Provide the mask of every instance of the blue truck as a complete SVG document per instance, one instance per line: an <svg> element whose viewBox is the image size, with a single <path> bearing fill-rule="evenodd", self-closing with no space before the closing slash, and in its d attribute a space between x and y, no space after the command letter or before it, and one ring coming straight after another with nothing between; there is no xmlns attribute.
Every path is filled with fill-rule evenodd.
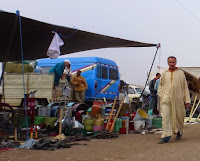
<svg viewBox="0 0 200 161"><path fill-rule="evenodd" d="M37 67L42 69L45 74L49 73L49 70L56 64L62 62L66 59L70 60L71 63L72 75L75 75L77 70L81 70L82 74L81 74L86 80L88 84L88 89L87 89L85 97L86 101L93 101L103 99L104 97L108 100L114 100L115 96L119 96L119 87L120 81L119 72L117 64L113 61L108 59L97 57L74 57L68 58L64 57L66 58L62 58L50 59L48 58L37 60Z"/></svg>

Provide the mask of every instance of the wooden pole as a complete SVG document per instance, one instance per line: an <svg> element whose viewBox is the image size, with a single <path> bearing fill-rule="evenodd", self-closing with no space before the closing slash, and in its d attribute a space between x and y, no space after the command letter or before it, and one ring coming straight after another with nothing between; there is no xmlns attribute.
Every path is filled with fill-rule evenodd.
<svg viewBox="0 0 200 161"><path fill-rule="evenodd" d="M110 111L110 115L106 126L106 130L108 130L109 124L111 120L112 116L115 106L117 98L117 95L114 100L114 101L111 112Z"/></svg>
<svg viewBox="0 0 200 161"><path fill-rule="evenodd" d="M189 121L193 112L194 107L196 103L197 98L197 94L195 97L195 99L193 105L190 112L189 118L188 122Z"/></svg>
<svg viewBox="0 0 200 161"><path fill-rule="evenodd" d="M197 105L194 110L190 118L191 119L195 113L200 103L200 100L199 100Z"/></svg>
<svg viewBox="0 0 200 161"><path fill-rule="evenodd" d="M196 120L197 122L200 116L200 114L199 114Z"/></svg>
<svg viewBox="0 0 200 161"><path fill-rule="evenodd" d="M14 131L14 141L17 141L17 128L15 126Z"/></svg>
<svg viewBox="0 0 200 161"><path fill-rule="evenodd" d="M124 97L119 108L118 109L117 113L115 117L112 125L110 131L111 133L113 131L115 124L117 118L121 109L121 108L123 105L125 98L126 97Z"/></svg>
<svg viewBox="0 0 200 161"><path fill-rule="evenodd" d="M64 109L60 108L60 116L59 129L59 136L62 132L62 116L63 110Z"/></svg>

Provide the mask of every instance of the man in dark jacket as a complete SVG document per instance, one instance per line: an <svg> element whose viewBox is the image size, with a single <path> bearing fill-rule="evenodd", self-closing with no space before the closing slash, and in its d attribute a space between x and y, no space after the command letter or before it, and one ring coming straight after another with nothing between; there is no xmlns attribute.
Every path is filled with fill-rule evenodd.
<svg viewBox="0 0 200 161"><path fill-rule="evenodd" d="M149 87L150 93L150 105L149 110L153 109L157 109L157 92L154 88L156 80L158 80L160 77L161 76L160 73L157 73L155 78L154 79L150 81Z"/></svg>

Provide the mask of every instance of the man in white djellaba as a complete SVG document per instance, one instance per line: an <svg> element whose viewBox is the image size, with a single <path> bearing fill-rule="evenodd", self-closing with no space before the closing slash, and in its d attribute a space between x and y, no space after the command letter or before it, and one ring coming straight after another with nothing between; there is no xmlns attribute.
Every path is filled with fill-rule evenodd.
<svg viewBox="0 0 200 161"><path fill-rule="evenodd" d="M172 56L171 56L166 60L168 61L169 69L165 71L162 75L159 86L158 91L158 95L160 98L160 106L161 110L162 122L163 133L162 134L161 139L158 143L160 144L167 143L170 139L173 134L177 134L175 140L180 140L183 133L184 120L185 116L185 107L189 107L190 99L190 97L187 82L183 71L176 67L176 63L177 63L176 57Z"/></svg>

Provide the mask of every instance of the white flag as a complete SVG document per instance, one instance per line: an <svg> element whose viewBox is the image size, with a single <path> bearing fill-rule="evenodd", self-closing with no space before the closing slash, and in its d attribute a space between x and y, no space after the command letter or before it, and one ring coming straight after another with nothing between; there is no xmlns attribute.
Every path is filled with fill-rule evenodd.
<svg viewBox="0 0 200 161"><path fill-rule="evenodd" d="M58 57L60 54L60 48L63 44L64 46L64 43L57 33L55 31L55 34L48 49L47 54L49 57L53 59Z"/></svg>

